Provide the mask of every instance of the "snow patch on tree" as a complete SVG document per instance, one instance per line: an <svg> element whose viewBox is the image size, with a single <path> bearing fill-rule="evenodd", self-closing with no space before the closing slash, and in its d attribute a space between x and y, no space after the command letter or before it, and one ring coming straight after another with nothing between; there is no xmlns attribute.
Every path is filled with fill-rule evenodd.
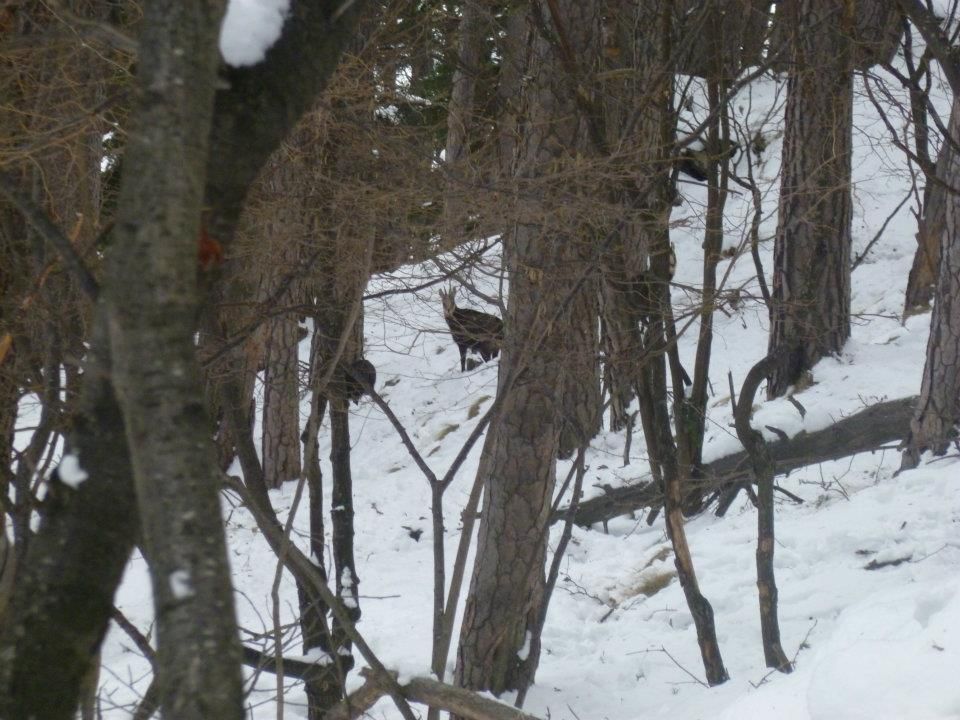
<svg viewBox="0 0 960 720"><path fill-rule="evenodd" d="M190 574L187 570L180 569L170 573L169 580L170 589L175 599L180 600L188 599L194 596L194 591Z"/></svg>
<svg viewBox="0 0 960 720"><path fill-rule="evenodd" d="M89 478L89 474L81 467L78 456L74 453L69 453L63 456L57 471L60 481L71 488L76 489L85 481Z"/></svg>
<svg viewBox="0 0 960 720"><path fill-rule="evenodd" d="M221 53L228 64L236 67L255 65L263 60L268 50L279 38L289 10L289 0L230 0L221 28L219 45Z"/></svg>

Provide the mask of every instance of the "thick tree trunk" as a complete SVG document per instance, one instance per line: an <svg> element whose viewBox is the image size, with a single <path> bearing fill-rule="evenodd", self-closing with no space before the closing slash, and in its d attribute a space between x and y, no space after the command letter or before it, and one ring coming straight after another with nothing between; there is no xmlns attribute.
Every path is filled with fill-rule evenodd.
<svg viewBox="0 0 960 720"><path fill-rule="evenodd" d="M567 311L558 321L560 326L565 328L568 361L564 364L560 387L561 409L558 457L566 459L572 456L578 448L587 446L600 430L600 412L602 403L600 391L598 318L599 310L597 280L587 278L570 302Z"/></svg>
<svg viewBox="0 0 960 720"><path fill-rule="evenodd" d="M787 102L778 229L776 234L769 354L784 358L768 379L768 397L773 398L782 395L823 357L840 351L850 332L850 291L852 100L853 85L850 31L853 21L850 3L844 9L829 0L800 0L795 8L799 29L793 38Z"/></svg>
<svg viewBox="0 0 960 720"><path fill-rule="evenodd" d="M954 192L946 196L945 225L939 261L939 276L935 298L920 397L913 420L903 462L905 467L916 466L921 452L928 450L942 455L957 435L957 424L960 419L960 197ZM960 187L960 156L954 152L947 152L944 170L944 180L950 187ZM954 100L949 129L952 141L960 142L960 101Z"/></svg>
<svg viewBox="0 0 960 720"><path fill-rule="evenodd" d="M137 512L122 416L108 379L110 371L105 312L100 312L91 337L91 349L85 361L85 384L70 444L88 476L64 508L48 515L28 548L0 629L0 717L72 720L77 706L81 682L106 631L114 595L138 532Z"/></svg>
<svg viewBox="0 0 960 720"><path fill-rule="evenodd" d="M620 430L627 422L627 408L632 400L644 359L640 325L647 321L648 308L638 306L634 292L636 279L649 269L649 258L654 234L668 223L671 207L666 200L669 177L668 151L663 142L665 115L669 110L661 100L662 94L672 87L672 74L665 64L661 52L663 38L659 33L665 13L673 13L673 6L661 2L636 4L611 2L608 7L604 38L602 91L606 146L610 149L611 181L607 191L614 209L601 257L605 358L605 381L611 397L611 430Z"/></svg>
<svg viewBox="0 0 960 720"><path fill-rule="evenodd" d="M865 71L876 65L889 62L896 56L904 26L903 16L895 1L889 0L855 0L855 19L853 39L854 43L853 50L854 66L859 70Z"/></svg>
<svg viewBox="0 0 960 720"><path fill-rule="evenodd" d="M296 317L291 314L286 314L268 321L264 382L263 431L262 452L265 482L269 488L276 488L286 481L294 480L300 476L301 462L299 439L300 435L298 325Z"/></svg>
<svg viewBox="0 0 960 720"><path fill-rule="evenodd" d="M197 241L219 55L215 37L224 4L169 2L148 6L140 39L139 76L143 93L126 152L115 243L105 290L117 395L125 418L143 533L144 552L149 559L157 620L160 696L165 715L180 718L243 718L243 702L239 646L218 489L219 474L202 393L193 335L198 305Z"/></svg>
<svg viewBox="0 0 960 720"><path fill-rule="evenodd" d="M526 70L525 120L519 139L517 179L520 185L518 221L505 246L510 277L506 343L500 366L500 385L512 384L481 461L485 494L477 553L462 626L455 679L459 685L498 693L531 684L539 659L539 642L535 634L543 599L547 533L559 438L561 405L558 396L571 349L556 315L568 303L577 304L586 273L572 212L547 205L548 198L564 196L560 188L546 189L544 175L575 163L578 150L586 146L586 127L580 115L575 94L591 83L575 75L584 71L599 50L599 11L596 3L563 1L544 6L539 22L545 25L550 39L539 33L529 50L531 61Z"/></svg>

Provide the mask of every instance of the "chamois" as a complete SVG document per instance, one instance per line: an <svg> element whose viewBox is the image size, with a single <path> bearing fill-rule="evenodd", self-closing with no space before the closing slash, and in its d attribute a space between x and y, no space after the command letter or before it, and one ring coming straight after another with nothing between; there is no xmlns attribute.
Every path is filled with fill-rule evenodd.
<svg viewBox="0 0 960 720"><path fill-rule="evenodd" d="M496 316L466 308L457 308L455 302L455 290L452 286L449 290L439 289L445 319L454 341L458 347L460 355L461 371L466 371L466 352L471 349L478 351L484 363L498 356L503 340L503 321Z"/></svg>
<svg viewBox="0 0 960 720"><path fill-rule="evenodd" d="M367 358L359 358L351 362L341 365L337 372L337 388L348 401L358 404L360 397L367 393L366 386L374 387L376 382L376 368Z"/></svg>

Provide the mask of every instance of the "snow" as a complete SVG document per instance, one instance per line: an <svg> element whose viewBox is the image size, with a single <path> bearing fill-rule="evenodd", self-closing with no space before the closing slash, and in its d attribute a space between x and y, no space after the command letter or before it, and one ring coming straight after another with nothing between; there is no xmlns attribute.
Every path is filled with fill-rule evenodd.
<svg viewBox="0 0 960 720"><path fill-rule="evenodd" d="M222 23L220 37L220 51L225 61L232 66L250 66L261 62L269 49L279 38L289 10L289 0L230 0Z"/></svg>
<svg viewBox="0 0 960 720"><path fill-rule="evenodd" d="M788 676L765 668L761 645L755 570L756 512L742 495L722 519L707 512L686 525L701 589L713 606L720 648L732 680L716 688L705 687L693 623L676 576L661 516L651 527L641 518L619 517L603 528L573 529L545 626L537 682L529 691L524 710L550 718L777 720L957 720L960 716L960 548L960 466L955 455L925 459L918 469L897 475L899 452L888 449L796 470L777 483L805 500L801 506L777 495L775 557L782 643L796 670ZM432 584L431 489L380 411L366 398L350 409L357 573L364 578L359 629L385 666L406 677L430 675ZM930 314L900 320L905 284L915 245L911 200L892 218L881 239L853 274L853 335L841 354L818 363L811 386L795 392L806 416L786 400L756 401L754 427L774 426L790 435L816 430L872 404L919 393ZM367 355L378 369L378 387L435 473L443 475L496 392L497 362L461 374L434 288L421 293L388 295L365 304ZM769 324L748 254L720 263L719 277L730 271L725 288L744 288L742 304L717 315L705 455L707 461L741 449L732 427L727 371L738 390L749 368L765 354ZM857 91L854 173L854 258L860 254L909 188L909 175L861 89ZM233 506L226 518L241 635L247 643L274 632L270 594L277 562L247 511ZM769 274L776 209L784 86L765 79L740 94L733 122L749 135L762 130L769 143L754 171L764 198L761 258ZM103 717L124 719L150 682L149 663L130 649L124 634L112 627L103 649ZM628 465L623 466L624 435L604 432L594 440L586 460L585 495L646 480L647 468L642 433L636 429ZM679 261L673 299L681 310L697 301L682 288L700 283L703 187L684 182L673 235ZM222 35L227 46L264 49L281 25L285 6L261 2L262 21L235 0ZM149 577L142 556L133 556L115 603L144 632L154 620ZM482 442L475 446L444 499L447 576L460 538L460 515L476 472ZM285 573L280 586L284 650L296 658L299 648L296 586ZM727 208L725 247L738 247L749 230L750 197L735 188ZM249 698L251 719L275 718L275 678L261 673ZM375 290L416 284L437 267L411 267L375 281ZM286 717L307 717L303 687L287 682ZM295 518L292 540L308 552L309 509L302 503ZM294 499L294 483L270 492L273 504L284 522ZM679 341L682 361L692 368L697 327L693 324ZM471 281L492 296L500 291L496 277L477 273ZM369 713L374 719L399 717L389 701L381 701ZM169 576L173 595L190 591L189 574ZM320 433L324 478L329 478L329 430ZM354 584L349 570L340 578L346 597ZM413 541L405 527L423 529L422 542ZM553 527L549 547L555 549L561 528ZM445 669L449 681L455 647ZM350 689L361 682L353 671Z"/></svg>
<svg viewBox="0 0 960 720"><path fill-rule="evenodd" d="M88 473L81 467L78 456L74 453L68 453L63 456L57 470L57 474L62 483L76 490L85 481L89 478Z"/></svg>
<svg viewBox="0 0 960 720"><path fill-rule="evenodd" d="M182 569L177 569L169 575L169 584L171 593L176 600L185 600L194 596L194 590L192 584L192 580L189 571Z"/></svg>

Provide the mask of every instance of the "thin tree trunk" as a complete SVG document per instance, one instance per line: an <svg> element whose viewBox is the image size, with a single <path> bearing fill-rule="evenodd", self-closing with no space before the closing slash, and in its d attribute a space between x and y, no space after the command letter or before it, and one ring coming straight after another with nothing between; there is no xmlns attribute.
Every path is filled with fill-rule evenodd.
<svg viewBox="0 0 960 720"><path fill-rule="evenodd" d="M756 555L758 591L763 649L767 666L789 674L793 668L781 647L778 617L778 591L775 579L774 564L775 539L773 490L775 466L762 434L752 428L750 422L754 397L760 384L769 371L769 366L775 363L775 358L767 357L759 362L748 372L735 408L735 421L737 435L749 455L755 480L758 486L758 535Z"/></svg>
<svg viewBox="0 0 960 720"><path fill-rule="evenodd" d="M358 590L359 582L354 554L354 517L350 452L349 415L346 399L333 397L330 404L331 444L330 456L332 476L331 511L333 539L332 544L337 596L342 600L351 621L356 625L361 615ZM353 665L349 642L335 621L333 629L336 651L344 665L344 670L349 670Z"/></svg>
<svg viewBox="0 0 960 720"><path fill-rule="evenodd" d="M306 655L317 650L327 655L327 672L304 681L308 701L308 720L320 720L327 711L343 698L342 668L340 668L327 617L330 608L298 582L298 592L300 607L300 623L303 635L303 648ZM311 349L311 392L315 394L310 402L317 407L316 416L309 418L303 434L305 469L309 492L310 556L324 582L327 583L325 528L323 506L323 479L320 466L318 434L327 405L325 387L318 387L323 378L319 334L314 332Z"/></svg>
<svg viewBox="0 0 960 720"><path fill-rule="evenodd" d="M713 320L717 291L716 269L721 258L723 242L723 215L727 194L729 173L727 160L720 160L718 150L729 142L729 131L726 106L719 106L727 85L712 77L708 82L709 107L715 118L709 125L707 145L711 150L708 172L708 189L706 223L704 234L703 289L700 312L700 325L690 398L682 406L677 432L686 434L689 450L691 471L695 473L701 462L706 420L707 395L713 335Z"/></svg>
<svg viewBox="0 0 960 720"><path fill-rule="evenodd" d="M443 248L449 250L466 240L465 229L470 222L471 211L468 200L476 194L472 189L479 176L476 170L476 159L472 158L469 146L474 123L474 105L484 37L479 0L471 0L462 4L458 33L456 66L454 70L450 99L447 108L447 132L445 154L446 169L449 177L445 194L444 220L445 226Z"/></svg>
<svg viewBox="0 0 960 720"><path fill-rule="evenodd" d="M840 352L850 332L850 291L852 110L853 88L851 37L853 22L853 2L839 6L830 0L800 0L791 8L796 14L798 32L793 36L792 61L788 84L779 217L774 253L774 270L769 354L786 358L774 368L768 381L768 398L780 397L824 356Z"/></svg>

